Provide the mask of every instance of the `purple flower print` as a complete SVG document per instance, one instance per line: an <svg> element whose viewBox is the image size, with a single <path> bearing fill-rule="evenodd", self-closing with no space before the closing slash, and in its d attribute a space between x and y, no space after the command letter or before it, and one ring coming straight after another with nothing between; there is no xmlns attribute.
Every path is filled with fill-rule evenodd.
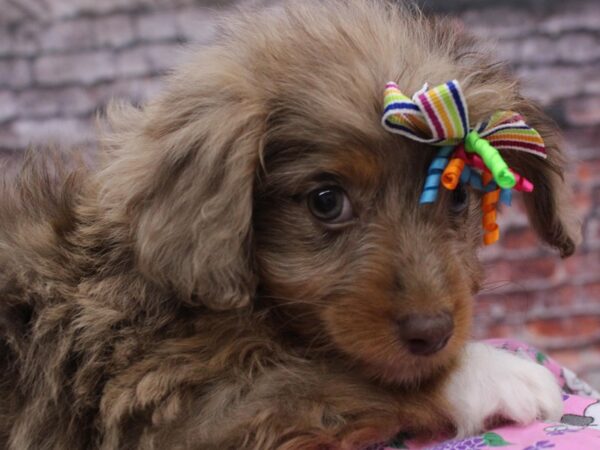
<svg viewBox="0 0 600 450"><path fill-rule="evenodd" d="M522 450L541 450L555 447L555 444L545 440L541 441L536 442L533 446L529 446Z"/></svg>
<svg viewBox="0 0 600 450"><path fill-rule="evenodd" d="M485 447L485 440L481 437L477 436L462 440L457 440L449 441L433 447L431 447L427 450L474 450L481 449Z"/></svg>

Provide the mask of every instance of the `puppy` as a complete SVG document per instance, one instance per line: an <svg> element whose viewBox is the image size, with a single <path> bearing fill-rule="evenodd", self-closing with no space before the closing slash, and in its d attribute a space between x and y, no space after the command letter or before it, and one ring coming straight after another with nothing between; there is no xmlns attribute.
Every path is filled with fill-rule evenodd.
<svg viewBox="0 0 600 450"><path fill-rule="evenodd" d="M578 233L568 221L559 139L549 120L518 92L515 80L489 58L474 39L446 21L430 21L419 14L385 1L293 1L272 9L241 12L226 20L218 40L190 55L189 63L173 73L163 94L143 108L112 105L100 143L99 169L65 169L59 161L31 151L16 179L4 182L0 200L0 448L18 449L355 449L390 438L402 430L424 438L445 432L463 435L481 431L487 422L498 418L524 423L561 416L560 390L544 368L481 344L468 344L472 297L483 277L476 253L481 239L479 193L463 190L441 193L436 204L420 206L418 200L435 149L387 132L380 124L384 83L392 79L408 93L455 78L462 84L472 121L482 120L498 110L516 110L544 136L549 159L507 152L509 164L536 184L534 192L523 196L530 219L542 239L566 256L573 252Z"/></svg>

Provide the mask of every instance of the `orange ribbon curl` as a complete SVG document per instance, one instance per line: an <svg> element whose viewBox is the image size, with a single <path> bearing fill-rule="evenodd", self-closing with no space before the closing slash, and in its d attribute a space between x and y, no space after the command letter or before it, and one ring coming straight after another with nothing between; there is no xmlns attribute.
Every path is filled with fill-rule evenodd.
<svg viewBox="0 0 600 450"><path fill-rule="evenodd" d="M465 166L464 160L457 158L453 158L448 164L443 172L441 180L442 184L445 188L450 190L454 190L458 184L463 170Z"/></svg>
<svg viewBox="0 0 600 450"><path fill-rule="evenodd" d="M485 245L490 245L499 240L499 227L496 221L496 216L497 206L500 196L500 189L495 190L484 194L482 201L483 219L482 221L484 232L483 240ZM483 185L485 186L493 180L492 174L488 171L484 171L483 176Z"/></svg>

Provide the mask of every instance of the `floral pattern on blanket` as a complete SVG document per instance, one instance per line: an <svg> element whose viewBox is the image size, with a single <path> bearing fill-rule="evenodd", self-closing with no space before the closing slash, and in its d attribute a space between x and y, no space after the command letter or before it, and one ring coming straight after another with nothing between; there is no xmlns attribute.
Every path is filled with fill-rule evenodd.
<svg viewBox="0 0 600 450"><path fill-rule="evenodd" d="M600 449L600 393L581 380L570 370L561 366L546 355L518 341L494 339L486 342L497 347L505 349L523 357L531 359L548 368L556 378L563 390L564 414L559 423L539 421L527 426L508 425L496 428L480 435L458 440L453 440L436 443L420 443L398 437L391 443L374 445L364 450L391 450L396 449L419 450L486 450L491 449L514 450L587 450Z"/></svg>

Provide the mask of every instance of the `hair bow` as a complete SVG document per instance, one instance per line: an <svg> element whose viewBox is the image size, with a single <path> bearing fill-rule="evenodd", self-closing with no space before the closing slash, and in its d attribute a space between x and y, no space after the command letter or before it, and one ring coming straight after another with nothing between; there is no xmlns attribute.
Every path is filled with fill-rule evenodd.
<svg viewBox="0 0 600 450"><path fill-rule="evenodd" d="M527 152L545 158L546 154L543 140L538 132L526 124L521 115L511 111L496 111L489 119L470 126L467 104L458 81L452 80L430 89L427 84L410 98L403 94L395 83L391 82L386 85L382 126L389 131L419 142L442 147L430 165L420 203L430 203L435 201L440 183L452 190L460 183L468 184L485 192L483 200L484 210L484 243L489 244L495 242L499 236L498 228L495 222L495 208L498 201L510 204L511 189L529 192L534 189L532 183L511 169L503 159L500 150L514 150Z"/></svg>

